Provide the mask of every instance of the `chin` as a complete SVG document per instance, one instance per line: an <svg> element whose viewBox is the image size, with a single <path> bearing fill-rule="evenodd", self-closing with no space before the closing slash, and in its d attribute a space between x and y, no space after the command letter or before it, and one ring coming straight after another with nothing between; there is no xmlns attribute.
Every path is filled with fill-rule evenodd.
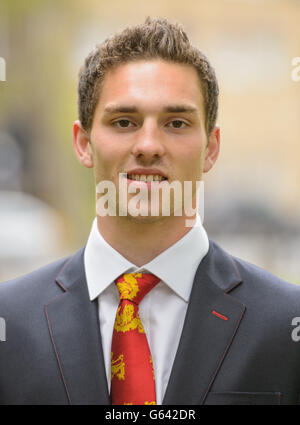
<svg viewBox="0 0 300 425"><path fill-rule="evenodd" d="M133 216L128 214L127 218L131 223L140 224L152 224L160 222L165 217L159 216L143 216L139 215L137 216Z"/></svg>
<svg viewBox="0 0 300 425"><path fill-rule="evenodd" d="M148 224L161 223L168 222L169 219L174 217L175 215L173 210L171 208L171 213L168 215L164 215L160 210L158 214L159 215L151 215L151 210L148 211L148 215L142 215L139 213L138 215L134 215L130 213L131 212L127 210L127 214L125 215L120 215L125 219L131 222L131 223L142 224Z"/></svg>

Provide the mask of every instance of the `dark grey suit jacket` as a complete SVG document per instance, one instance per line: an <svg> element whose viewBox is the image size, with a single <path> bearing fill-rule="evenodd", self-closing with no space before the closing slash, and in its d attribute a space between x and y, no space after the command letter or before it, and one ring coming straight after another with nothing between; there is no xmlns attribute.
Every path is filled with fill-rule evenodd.
<svg viewBox="0 0 300 425"><path fill-rule="evenodd" d="M265 271L229 255L211 241L209 252L201 262L196 273L183 331L163 403L173 405L220 404L298 404L300 392L300 342L294 342L291 336L293 318L300 315L300 288L282 281ZM0 284L0 316L6 320L6 342L0 342L0 404L110 404L103 358L97 308L97 301L90 303L85 276L82 249L73 255L46 266L25 276Z"/></svg>

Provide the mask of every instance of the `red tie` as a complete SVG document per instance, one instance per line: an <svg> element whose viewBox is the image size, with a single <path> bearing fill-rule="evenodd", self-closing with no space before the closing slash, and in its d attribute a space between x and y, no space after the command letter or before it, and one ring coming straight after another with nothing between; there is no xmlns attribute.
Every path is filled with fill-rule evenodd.
<svg viewBox="0 0 300 425"><path fill-rule="evenodd" d="M120 302L117 310L114 327L112 340L111 361L111 400L113 405L119 405L130 404L134 405L149 404L156 404L155 385L151 354L144 329L139 316L138 309L139 304L143 297L161 280L152 274L140 273L133 273L131 274L125 274L119 277L116 282L120 295Z"/></svg>

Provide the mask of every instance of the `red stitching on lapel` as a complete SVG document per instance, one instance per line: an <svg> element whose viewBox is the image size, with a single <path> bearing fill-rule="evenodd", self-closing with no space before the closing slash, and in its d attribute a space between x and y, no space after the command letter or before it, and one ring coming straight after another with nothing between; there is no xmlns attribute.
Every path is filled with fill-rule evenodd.
<svg viewBox="0 0 300 425"><path fill-rule="evenodd" d="M213 309L212 314L222 319L223 320L227 321L228 319L228 317L223 315L219 313L214 310Z"/></svg>

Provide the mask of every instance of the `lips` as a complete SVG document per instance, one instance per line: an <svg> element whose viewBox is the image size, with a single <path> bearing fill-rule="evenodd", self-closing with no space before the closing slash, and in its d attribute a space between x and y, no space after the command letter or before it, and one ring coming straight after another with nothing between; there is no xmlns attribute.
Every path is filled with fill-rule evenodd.
<svg viewBox="0 0 300 425"><path fill-rule="evenodd" d="M167 177L161 170L157 169L132 169L134 170L127 171L127 179L131 180L132 181L140 181L148 183L151 182L158 182L163 181L168 179Z"/></svg>

